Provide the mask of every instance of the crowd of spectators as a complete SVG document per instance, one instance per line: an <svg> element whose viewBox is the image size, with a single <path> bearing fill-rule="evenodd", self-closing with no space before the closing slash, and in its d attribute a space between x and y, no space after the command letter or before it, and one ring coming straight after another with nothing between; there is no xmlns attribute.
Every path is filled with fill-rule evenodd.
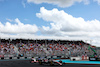
<svg viewBox="0 0 100 67"><path fill-rule="evenodd" d="M12 44L1 43L0 46L0 54L4 54L2 55L7 54L15 54L14 47L14 45Z"/></svg>
<svg viewBox="0 0 100 67"><path fill-rule="evenodd" d="M88 56L93 53L90 49L89 51L88 48L90 45L82 41L62 41L58 40L60 41L51 40L47 41L48 40L44 40L40 41L42 40L38 41L40 40L35 41L37 40L31 41L33 40L29 41L31 40L23 40L25 41L21 40L17 41L19 40L8 41L10 40L1 40L0 43L0 56L3 55L7 55L22 56L48 56L55 55L59 56L57 55L62 56L60 55L69 56L77 56L88 55ZM99 49L98 51L100 51Z"/></svg>

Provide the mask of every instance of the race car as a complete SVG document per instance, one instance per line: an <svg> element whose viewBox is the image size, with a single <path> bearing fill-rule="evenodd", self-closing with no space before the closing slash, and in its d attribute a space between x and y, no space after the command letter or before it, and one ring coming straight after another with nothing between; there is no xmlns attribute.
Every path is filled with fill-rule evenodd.
<svg viewBox="0 0 100 67"><path fill-rule="evenodd" d="M31 61L31 63L39 63L41 65L63 65L64 63L60 60L59 62L51 58L39 58L35 59L37 58L32 58Z"/></svg>

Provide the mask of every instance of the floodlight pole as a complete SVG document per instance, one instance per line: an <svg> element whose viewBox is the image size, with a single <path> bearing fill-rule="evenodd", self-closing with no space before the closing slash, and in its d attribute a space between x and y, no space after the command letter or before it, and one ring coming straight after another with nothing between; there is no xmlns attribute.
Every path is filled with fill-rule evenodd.
<svg viewBox="0 0 100 67"><path fill-rule="evenodd" d="M46 38L45 40L45 46L47 43Z"/></svg>
<svg viewBox="0 0 100 67"><path fill-rule="evenodd" d="M20 40L20 45L21 43L21 38Z"/></svg>
<svg viewBox="0 0 100 67"><path fill-rule="evenodd" d="M36 40L36 45L37 43L37 38Z"/></svg>
<svg viewBox="0 0 100 67"><path fill-rule="evenodd" d="M60 40L58 40L59 42L59 46L60 44Z"/></svg>
<svg viewBox="0 0 100 67"><path fill-rule="evenodd" d="M10 37L9 39L9 45L10 43Z"/></svg>
<svg viewBox="0 0 100 67"><path fill-rule="evenodd" d="M68 45L68 42L65 43Z"/></svg>
<svg viewBox="0 0 100 67"><path fill-rule="evenodd" d="M28 45L29 43L29 38L28 40Z"/></svg>
<svg viewBox="0 0 100 67"><path fill-rule="evenodd" d="M54 40L52 40L52 44L54 44Z"/></svg>

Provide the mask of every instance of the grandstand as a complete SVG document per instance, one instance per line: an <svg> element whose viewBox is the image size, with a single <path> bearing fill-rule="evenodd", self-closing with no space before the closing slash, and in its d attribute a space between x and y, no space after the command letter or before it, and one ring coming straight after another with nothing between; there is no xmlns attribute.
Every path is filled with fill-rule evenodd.
<svg viewBox="0 0 100 67"><path fill-rule="evenodd" d="M90 50L88 50L88 47L91 46L89 43L86 43L82 41L76 41L72 40L74 41L68 40L52 40L44 39L40 40L24 39L0 39L0 57L4 56L7 57L10 55L11 56L16 56L14 57L18 56L23 57L24 55L24 57L28 56L26 57L41 56L51 56L53 55L60 56L64 55L62 56L69 56L67 57L74 56L80 56L85 55L89 56L94 53ZM98 48L97 52L99 57L100 50Z"/></svg>

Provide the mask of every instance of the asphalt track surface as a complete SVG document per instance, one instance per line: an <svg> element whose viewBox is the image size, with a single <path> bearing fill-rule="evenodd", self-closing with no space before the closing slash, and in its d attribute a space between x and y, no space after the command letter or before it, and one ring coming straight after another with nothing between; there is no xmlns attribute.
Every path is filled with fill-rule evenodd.
<svg viewBox="0 0 100 67"><path fill-rule="evenodd" d="M0 67L100 67L100 65L87 65L73 64L68 64L61 66L55 66L43 65L39 65L38 63L34 64L29 62L31 61L27 60L14 60L8 61L2 60L4 61L0 61Z"/></svg>

